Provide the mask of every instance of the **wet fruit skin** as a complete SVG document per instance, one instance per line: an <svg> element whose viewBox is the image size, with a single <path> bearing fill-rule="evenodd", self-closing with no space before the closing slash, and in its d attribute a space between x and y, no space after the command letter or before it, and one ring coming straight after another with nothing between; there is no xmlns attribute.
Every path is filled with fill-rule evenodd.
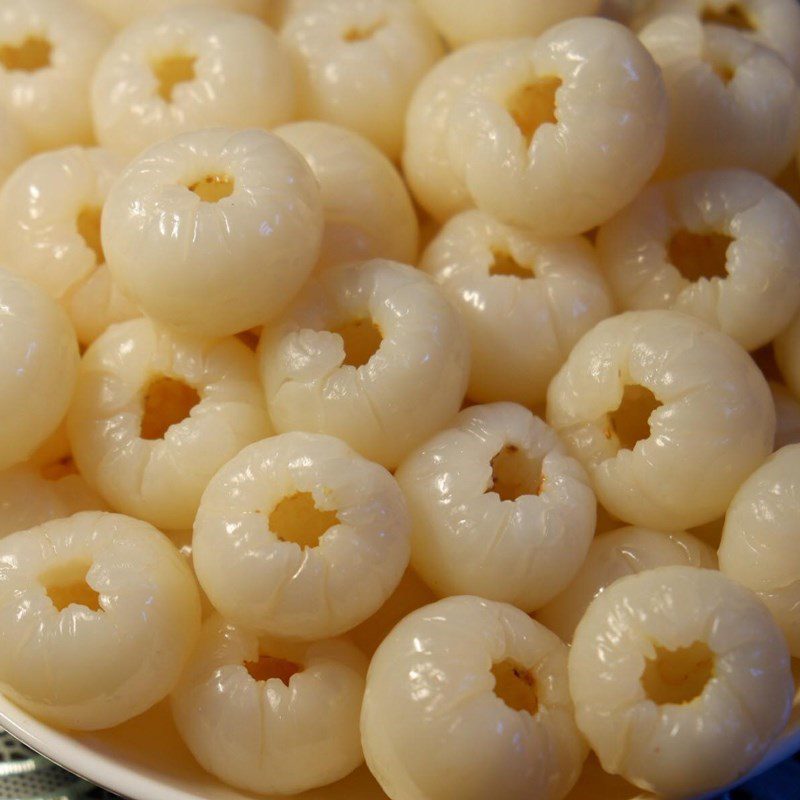
<svg viewBox="0 0 800 800"><path fill-rule="evenodd" d="M97 140L105 147L129 158L161 140L198 129L217 127L270 129L293 118L296 106L296 88L288 53L267 25L252 16L207 4L169 9L144 17L124 29L104 53L93 76L91 90L92 113Z"/></svg>
<svg viewBox="0 0 800 800"><path fill-rule="evenodd" d="M0 542L0 640L3 644L0 660L0 682L4 693L25 709L51 723L78 731L109 728L137 715L161 700L171 689L187 661L200 629L200 601L194 577L181 555L165 536L148 524L122 515L90 511L51 521L30 530L12 534Z"/></svg>
<svg viewBox="0 0 800 800"><path fill-rule="evenodd" d="M367 665L364 655L345 638L293 645L256 636L215 616L205 622L192 662L171 695L172 712L180 734L202 767L231 785L259 793L293 794L337 781L355 769L363 760L359 738L358 721ZM278 656L278 663L291 668L282 674L269 661L263 666L267 679L253 677L253 667L266 653Z"/></svg>
<svg viewBox="0 0 800 800"><path fill-rule="evenodd" d="M766 380L745 351L730 338L697 319L674 311L628 312L601 322L578 343L549 387L547 420L566 441L571 452L587 469L600 503L617 518L632 524L669 531L690 528L721 517L742 480L772 451L775 427L775 412Z"/></svg>
<svg viewBox="0 0 800 800"><path fill-rule="evenodd" d="M540 607L567 585L582 562L594 533L596 500L583 467L567 453L554 431L527 409L513 403L497 403L466 408L447 427L407 457L395 472L412 514L412 565L439 596L471 594L512 604L528 612Z"/></svg>
<svg viewBox="0 0 800 800"><path fill-rule="evenodd" d="M794 689L786 643L766 608L752 593L716 571L687 566L665 566L621 578L594 599L575 631L569 658L569 686L575 704L577 724L600 759L603 768L663 797L695 796L724 785L747 773L756 764L789 717ZM705 650L709 663L691 664L692 670L680 667L670 676L666 672L660 683L672 682L671 694L688 683L686 698L654 699L646 679L649 664L685 651ZM691 685L693 669L700 669L701 681Z"/></svg>
<svg viewBox="0 0 800 800"><path fill-rule="evenodd" d="M410 520L404 499L393 477L384 468L361 457L340 440L325 435L295 432L272 437L248 446L220 470L205 489L194 524L193 561L200 583L211 601L226 618L257 632L292 640L310 641L344 633L372 615L394 591L408 565ZM283 503L288 500L295 502L278 517Z"/></svg>
<svg viewBox="0 0 800 800"><path fill-rule="evenodd" d="M574 725L572 704L566 687L566 646L553 634L514 607L469 596L447 598L413 612L395 627L372 657L361 719L361 735L367 764L386 793L394 800L443 800L454 797L477 800L495 793L505 798L562 798L577 779L588 750ZM515 688L516 700L535 686L535 711L517 710L496 694L498 681L514 680L514 669L527 676L523 686ZM514 695L504 692L507 701L516 705Z"/></svg>
<svg viewBox="0 0 800 800"><path fill-rule="evenodd" d="M719 553L721 571L757 594L771 612L786 638L793 657L800 655L800 627L796 612L800 589L800 561L798 557L798 521L800 513L797 471L800 463L800 445L789 445L777 451L742 484L731 503L726 516Z"/></svg>

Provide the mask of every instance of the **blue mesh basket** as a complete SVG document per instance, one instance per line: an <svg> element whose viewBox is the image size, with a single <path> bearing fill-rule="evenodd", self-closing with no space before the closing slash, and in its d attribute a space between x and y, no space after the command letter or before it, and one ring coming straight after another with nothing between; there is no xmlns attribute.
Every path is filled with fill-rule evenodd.
<svg viewBox="0 0 800 800"><path fill-rule="evenodd" d="M0 800L113 800L116 796L102 790L62 769L43 757L30 750L4 731L0 731Z"/></svg>

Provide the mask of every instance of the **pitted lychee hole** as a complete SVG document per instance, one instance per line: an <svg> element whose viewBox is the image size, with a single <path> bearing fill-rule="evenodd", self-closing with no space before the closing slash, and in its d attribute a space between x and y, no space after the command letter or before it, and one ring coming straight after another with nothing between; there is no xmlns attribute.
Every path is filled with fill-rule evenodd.
<svg viewBox="0 0 800 800"><path fill-rule="evenodd" d="M520 88L509 97L506 103L506 108L527 142L532 140L538 128L545 123L557 123L556 108L556 92L562 84L561 79L551 76L539 79Z"/></svg>
<svg viewBox="0 0 800 800"><path fill-rule="evenodd" d="M380 329L371 318L361 318L347 322L331 331L342 338L345 354L342 364L353 366L357 368L366 364L374 354L378 351L383 339Z"/></svg>
<svg viewBox="0 0 800 800"><path fill-rule="evenodd" d="M195 64L198 59L194 56L180 53L161 57L151 62L151 69L158 82L157 93L167 104L172 102L174 89L178 84L193 81L196 77Z"/></svg>
<svg viewBox="0 0 800 800"><path fill-rule="evenodd" d="M641 679L642 685L649 699L658 704L681 704L688 703L701 695L707 683L714 675L714 654L704 642L695 642L689 646L672 650L656 646L655 657L647 660Z"/></svg>
<svg viewBox="0 0 800 800"><path fill-rule="evenodd" d="M52 44L45 38L33 35L27 37L20 45L6 44L0 45L0 62L6 70L13 71L35 72L51 66Z"/></svg>
<svg viewBox="0 0 800 800"><path fill-rule="evenodd" d="M668 259L687 280L694 282L702 278L727 277L727 250L733 239L726 235L715 233L698 234L685 230L679 230L671 239L668 245Z"/></svg>
<svg viewBox="0 0 800 800"><path fill-rule="evenodd" d="M492 250L493 262L489 270L489 274L493 276L498 275L513 276L524 280L535 278L534 267L520 264L510 253L500 250Z"/></svg>
<svg viewBox="0 0 800 800"><path fill-rule="evenodd" d="M375 34L386 26L386 19L378 19L375 22L361 26L357 25L352 26L343 33L342 37L345 42L351 43L367 41L373 38Z"/></svg>
<svg viewBox="0 0 800 800"><path fill-rule="evenodd" d="M233 192L234 188L234 180L228 176L215 174L206 176L187 187L198 196L203 201L209 203L215 203L230 196Z"/></svg>
<svg viewBox="0 0 800 800"><path fill-rule="evenodd" d="M145 393L140 435L142 439L155 440L163 438L170 427L181 422L189 416L191 411L200 401L200 396L194 388L181 381L161 375L150 383Z"/></svg>
<svg viewBox="0 0 800 800"><path fill-rule="evenodd" d="M257 661L244 662L245 667L252 678L257 681L264 682L273 679L278 679L288 686L292 676L303 671L303 666L295 662L266 654L262 654Z"/></svg>
<svg viewBox="0 0 800 800"><path fill-rule="evenodd" d="M99 595L86 581L87 574L91 566L91 562L86 560L76 560L67 564L51 569L41 575L39 579L52 603L59 612L73 604L84 606L91 611L97 611L101 610Z"/></svg>
<svg viewBox="0 0 800 800"><path fill-rule="evenodd" d="M703 23L709 23L722 25L746 32L754 32L756 28L742 7L737 3L732 3L720 10L707 7L703 10L701 19Z"/></svg>
<svg viewBox="0 0 800 800"><path fill-rule="evenodd" d="M105 258L101 241L101 209L96 207L86 207L78 215L76 219L76 224L78 232L83 239L89 249L94 253L96 267L105 263Z"/></svg>
<svg viewBox="0 0 800 800"><path fill-rule="evenodd" d="M648 438L651 434L649 422L651 414L662 405L650 390L640 385L634 384L625 387L619 407L609 415L610 430L608 434L615 433L619 441L620 448L632 450L637 443Z"/></svg>
<svg viewBox="0 0 800 800"><path fill-rule="evenodd" d="M304 548L312 548L317 546L321 537L332 527L341 523L335 511L322 510L317 507L311 494L307 492L298 492L281 500L270 513L268 523L269 530L282 541L293 542Z"/></svg>
<svg viewBox="0 0 800 800"><path fill-rule="evenodd" d="M507 659L493 665L491 670L495 680L494 694L500 699L511 709L517 711L526 711L532 715L536 715L538 708L538 702L535 679L531 671L512 660Z"/></svg>
<svg viewBox="0 0 800 800"><path fill-rule="evenodd" d="M541 461L532 458L515 444L507 444L491 459L492 475L492 485L487 491L497 493L501 500L515 500L521 496L539 494L543 481Z"/></svg>

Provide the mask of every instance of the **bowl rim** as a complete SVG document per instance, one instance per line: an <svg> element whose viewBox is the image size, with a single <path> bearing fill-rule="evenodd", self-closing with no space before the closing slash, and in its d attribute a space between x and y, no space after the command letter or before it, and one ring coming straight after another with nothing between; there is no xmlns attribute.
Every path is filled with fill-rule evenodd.
<svg viewBox="0 0 800 800"><path fill-rule="evenodd" d="M64 731L40 721L26 712L0 693L0 725L32 750L85 780L129 800L198 800L199 795L171 786L165 781L142 774L128 766L119 764L111 755L99 752L86 743ZM760 775L800 751L800 718L794 714L787 727L774 741L760 762L748 773L730 784L697 797L693 800L710 800ZM641 793L631 800L653 798L651 794Z"/></svg>
<svg viewBox="0 0 800 800"><path fill-rule="evenodd" d="M164 782L136 772L129 767L119 764L111 756L98 752L83 742L72 737L66 732L42 722L31 716L0 694L0 726L38 754L87 781L130 800L197 800L197 796L174 788Z"/></svg>

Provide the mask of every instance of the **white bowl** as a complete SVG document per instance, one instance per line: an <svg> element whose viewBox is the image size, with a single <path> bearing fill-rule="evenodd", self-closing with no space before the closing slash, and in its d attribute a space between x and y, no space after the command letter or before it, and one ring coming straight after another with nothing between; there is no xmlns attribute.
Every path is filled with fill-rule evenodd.
<svg viewBox="0 0 800 800"><path fill-rule="evenodd" d="M161 703L146 713L111 730L91 733L65 732L49 726L35 719L0 695L0 725L33 749L69 770L130 800L264 800L264 796L239 791L226 786L202 770L179 739L166 702ZM650 796L642 793L623 780L603 773L594 759L590 759L578 784L567 800L644 800ZM299 800L388 800L364 766L347 778L334 785L295 796ZM800 748L800 692L788 727L750 777L782 761Z"/></svg>

